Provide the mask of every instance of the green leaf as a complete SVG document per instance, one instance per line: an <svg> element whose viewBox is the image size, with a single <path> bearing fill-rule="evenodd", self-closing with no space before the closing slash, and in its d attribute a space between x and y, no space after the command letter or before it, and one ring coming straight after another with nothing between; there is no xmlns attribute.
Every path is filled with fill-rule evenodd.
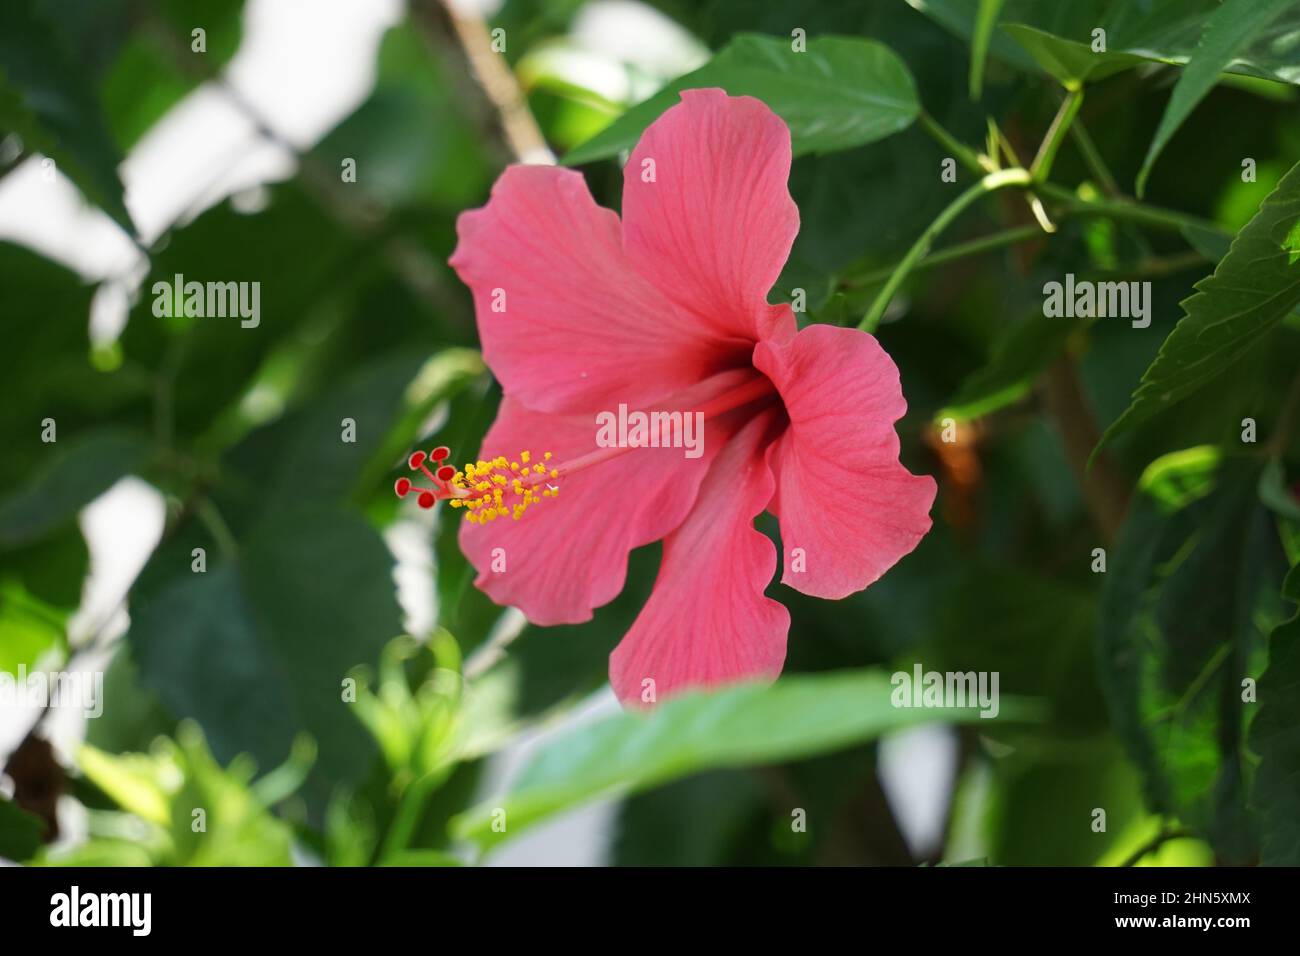
<svg viewBox="0 0 1300 956"><path fill-rule="evenodd" d="M981 11L978 0L905 0L910 6L939 24L964 41L973 45L975 36L980 28L979 19ZM1034 61L1025 52L1006 36L995 29L989 34L988 53L1009 64L1027 71L1034 70ZM1028 19L1021 10L1024 4L1016 0L1005 0L998 14L1014 21Z"/></svg>
<svg viewBox="0 0 1300 956"><path fill-rule="evenodd" d="M1231 246L1231 236L1209 229L1191 225L1182 225L1179 230L1184 238L1196 251L1201 253L1209 261L1217 263L1226 256Z"/></svg>
<svg viewBox="0 0 1300 956"><path fill-rule="evenodd" d="M165 43L152 33L139 32L129 37L100 84L107 119L118 142L129 150L167 111L184 97L192 85L179 71L168 55Z"/></svg>
<svg viewBox="0 0 1300 956"><path fill-rule="evenodd" d="M155 756L136 753L117 755L109 754L89 745L82 745L77 751L77 764L82 773L121 809L145 821L162 826L168 824L170 812L166 787L157 766L158 760Z"/></svg>
<svg viewBox="0 0 1300 956"><path fill-rule="evenodd" d="M153 124L207 77L218 75L241 43L244 12L244 0L155 0L145 12L130 4L130 13L138 13L137 27L128 34L99 83L107 119L119 143L125 148L132 147ZM192 28L205 29L206 52L192 53ZM193 62L201 59L200 68Z"/></svg>
<svg viewBox="0 0 1300 956"><path fill-rule="evenodd" d="M5 393L0 409L0 495L28 483L58 452L100 423L145 428L149 423L150 378L138 370L101 371L92 364L88 327L92 290L77 274L25 248L0 241L0 335L5 345L0 351L0 379ZM44 419L56 420L58 444L42 442Z"/></svg>
<svg viewBox="0 0 1300 956"><path fill-rule="evenodd" d="M744 685L713 693L695 693L665 702L648 715L626 712L568 734L540 751L522 773L503 802L472 808L452 821L452 833L486 847L515 835L545 817L593 799L639 791L707 769L774 763L813 755L872 739L887 731L937 721L980 722L978 708L948 709L906 708L892 705L890 677L878 671L837 671L829 674L789 676L770 686ZM1029 713L1027 704L1003 697L999 717L1014 720ZM495 807L505 808L507 829L503 834L493 829Z"/></svg>
<svg viewBox="0 0 1300 956"><path fill-rule="evenodd" d="M1178 80L1137 176L1137 193L1140 198L1144 193L1147 180L1158 155L1195 106L1218 82L1220 73L1272 22L1285 10L1295 5L1293 0L1225 0L1206 21L1200 43Z"/></svg>
<svg viewBox="0 0 1300 956"><path fill-rule="evenodd" d="M101 208L133 236L136 231L123 201L124 189L116 169L122 160L85 73L51 22L42 17L27 0L13 0L0 6L0 131L17 132L27 150L45 154L78 186L87 199Z"/></svg>
<svg viewBox="0 0 1300 956"><path fill-rule="evenodd" d="M423 201L439 209L458 211L479 201L491 183L492 164L484 157L484 146L457 99L458 85L444 76L449 67L430 55L421 32L412 21L395 26L385 35L378 54L376 84L368 100L338 126L312 151L315 159L337 171L342 156L354 159L360 175L351 187L390 205Z"/></svg>
<svg viewBox="0 0 1300 956"><path fill-rule="evenodd" d="M1209 261L1217 264L1226 256L1231 246L1233 236L1229 234L1185 224L1178 229L1183 237L1193 249L1200 253ZM1300 220L1298 220L1283 244L1289 253L1288 260L1291 265L1300 260ZM1300 308L1292 314L1300 315Z"/></svg>
<svg viewBox="0 0 1300 956"><path fill-rule="evenodd" d="M1067 87L1078 86L1089 80L1098 80L1133 67L1146 60L1141 56L1119 52L1095 53L1089 44L1065 39L1024 24L1004 24L1003 30L1030 53L1039 66Z"/></svg>
<svg viewBox="0 0 1300 956"><path fill-rule="evenodd" d="M224 768L215 760L197 726L185 721L177 730L176 740L155 748L155 760L171 762L180 773L165 774L163 780L169 791L169 832L177 863L189 866L292 866L291 848L292 832L286 822L271 815L257 791L268 775L254 782L254 765L245 758L234 758ZM195 831L193 812L197 807L206 810L206 830ZM300 757L301 747L296 747L289 759L291 764Z"/></svg>
<svg viewBox="0 0 1300 956"><path fill-rule="evenodd" d="M1300 163L1288 172L1251 221L1237 234L1227 255L1217 266L1213 275L1196 283L1196 293L1181 303L1185 314L1163 344L1158 355L1144 374L1129 406L1103 435L1098 447L1209 384L1264 338L1300 301L1300 264L1290 262L1284 239L1300 220Z"/></svg>
<svg viewBox="0 0 1300 956"><path fill-rule="evenodd" d="M1276 586L1283 563L1270 520L1257 499L1258 470L1255 463L1232 461L1219 465L1216 486L1207 493L1198 488L1179 501L1161 500L1144 493L1137 495L1105 574L1100 631L1100 668L1113 723L1143 775L1147 801L1154 812L1171 816L1204 833L1222 858L1248 861L1255 852L1255 825L1245 805L1253 765L1243 747L1254 706L1242 702L1244 678L1257 678L1263 667L1264 635L1279 615ZM1208 466L1199 456L1188 461L1196 487Z"/></svg>
<svg viewBox="0 0 1300 956"><path fill-rule="evenodd" d="M121 478L138 470L148 460L150 445L146 437L118 429L105 429L85 435L63 447L57 442L49 445L50 459L23 488L0 500L0 547L11 547L35 540L75 518L78 511L108 489Z"/></svg>
<svg viewBox="0 0 1300 956"><path fill-rule="evenodd" d="M1284 240L1283 245L1288 254L1288 265L1294 265L1300 261L1300 219L1296 223L1292 228Z"/></svg>
<svg viewBox="0 0 1300 956"><path fill-rule="evenodd" d="M7 798L0 797L0 857L16 862L23 862L35 854L41 845L42 824L39 819L23 810Z"/></svg>
<svg viewBox="0 0 1300 956"><path fill-rule="evenodd" d="M190 572L190 541L182 539L155 554L141 581L164 580L158 588L136 587L129 640L142 680L173 714L198 720L219 760L249 751L263 768L284 760L298 732L310 732L320 745L317 783L359 780L368 772L376 753L373 743L342 698L342 681L356 664L374 665L385 642L400 631L400 617L391 577L392 559L377 533L356 516L332 509L303 509L275 516L257 527L240 546L237 559L210 563L205 573Z"/></svg>
<svg viewBox="0 0 1300 956"><path fill-rule="evenodd" d="M367 475L372 485L384 475L369 466L387 446L386 464L406 456L413 433L394 450L387 441L394 422L403 412L406 393L426 361L417 354L399 354L361 365L333 390L321 396L297 414L289 416L266 431L279 437L281 448L270 473L260 477L259 497L264 511L271 513L290 507L294 501L334 501L348 498ZM355 423L354 441L340 441L341 424L346 417ZM314 477L309 487L302 484L302 462L311 460ZM416 421L410 429L411 433L419 426ZM266 434L254 438L265 442Z"/></svg>
<svg viewBox="0 0 1300 956"><path fill-rule="evenodd" d="M790 40L749 34L739 35L701 68L677 80L648 100L636 106L564 158L565 165L575 165L609 157L634 146L644 129L677 101L681 90L719 86L731 95L751 95L766 102L791 128L794 155L832 152L880 140L909 127L920 109L913 80L904 63L884 45L866 39L835 37L809 39L806 52L793 52Z"/></svg>
<svg viewBox="0 0 1300 956"><path fill-rule="evenodd" d="M921 129L914 127L894 137L856 149L823 157L815 162L796 162L791 170L790 190L800 210L801 225L786 272L773 290L773 296L789 296L796 285L808 291L810 311L832 289L835 274L850 274L859 267L874 268L895 262L915 238L952 199L942 190L934 189L934 171L944 154ZM815 282L825 283L819 291Z"/></svg>
<svg viewBox="0 0 1300 956"><path fill-rule="evenodd" d="M259 790L269 777L253 782L254 766L245 756L236 756L224 767L217 763L197 726L186 720L177 729L175 739L158 738L147 753L111 754L84 743L76 753L81 773L123 810L150 824L149 838L141 842L152 864L171 866L291 866L292 833L287 823L271 815ZM74 865L112 853L114 840L92 838L89 846L76 849L71 857L49 856L44 863ZM292 759L302 760L301 746ZM200 810L203 827L195 827Z"/></svg>
<svg viewBox="0 0 1300 956"><path fill-rule="evenodd" d="M66 623L66 615L30 594L20 583L0 580L0 671L15 673L20 665L30 670L43 656L57 647L61 647Z"/></svg>
<svg viewBox="0 0 1300 956"><path fill-rule="evenodd" d="M1019 69L1032 69L1035 63L1065 83L1095 80L1145 61L1177 65L1185 64L1195 55L1206 21L1218 11L1221 0L1083 0L1049 3L1038 0L1005 0L1001 17L1004 30L1010 35L1012 25L1030 29L1031 35L1016 31L1015 41L995 30L989 45L990 54ZM1253 38L1226 67L1228 73L1292 84L1300 84L1300 69L1294 57L1294 38L1300 26L1300 8L1293 4L1289 10ZM906 0L912 6L967 41L971 41L977 32L978 0ZM1106 52L1092 52L1093 30L1100 28L1106 32Z"/></svg>
<svg viewBox="0 0 1300 956"><path fill-rule="evenodd" d="M1138 490L1150 498L1168 513L1177 511L1210 493L1213 489L1222 454L1217 446L1201 445L1164 455L1149 464L1139 478Z"/></svg>
<svg viewBox="0 0 1300 956"><path fill-rule="evenodd" d="M1261 758L1251 799L1261 814L1261 862L1267 865L1300 866L1300 748L1300 614L1299 610L1291 619L1276 628L1268 639L1269 663L1258 684L1259 712L1250 731L1250 748ZM1292 568L1284 584L1282 596L1300 605L1300 566Z"/></svg>
<svg viewBox="0 0 1300 956"><path fill-rule="evenodd" d="M36 542L13 549L0 548L0 589L13 586L58 614L59 646L63 646L64 624L65 617L78 607L82 598L82 585L89 567L89 551L79 526L70 522L64 529L47 536Z"/></svg>
<svg viewBox="0 0 1300 956"><path fill-rule="evenodd" d="M985 66L989 42L1001 10L1003 0L980 0L974 33L971 44L971 61L968 82L970 96L974 101L981 96Z"/></svg>
<svg viewBox="0 0 1300 956"><path fill-rule="evenodd" d="M318 319L343 286L366 272L364 254L296 183L285 183L271 189L268 207L253 215L241 214L225 201L174 232L150 260L151 269L120 341L128 362L164 372L170 385L170 417L175 434L198 444L217 443L206 431L246 395L257 375L278 348L289 348L302 363L318 358L321 350L312 347L329 326ZM184 282L260 281L258 325L244 327L242 317L186 317L181 303L173 301L171 314L160 316L153 313L162 285L174 288L178 274Z"/></svg>

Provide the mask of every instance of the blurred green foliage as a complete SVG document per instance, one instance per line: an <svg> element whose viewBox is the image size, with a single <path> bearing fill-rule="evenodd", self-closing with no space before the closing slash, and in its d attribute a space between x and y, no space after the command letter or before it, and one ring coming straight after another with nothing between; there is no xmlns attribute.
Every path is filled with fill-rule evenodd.
<svg viewBox="0 0 1300 956"><path fill-rule="evenodd" d="M500 395L478 356L471 299L447 267L459 211L481 204L510 151L438 3L418 0L381 41L370 96L302 155L296 176L267 187L264 206L223 200L158 237L121 335L92 343L87 331L94 289L75 272L24 246L0 241L0 669L58 667L101 635L68 633L90 564L77 513L125 476L139 476L165 497L165 531L125 600L131 620L106 676L108 704L66 774L90 821L85 841L45 847L42 819L24 810L24 779L0 805L0 857L42 863L245 865L456 865L551 815L602 797L623 796L609 858L619 864L909 863L1120 864L1164 833L1181 835L1141 861L1298 863L1300 654L1281 584L1300 559L1298 192L1300 25L1295 5L1259 4L1249 25L1206 51L1197 45L1217 0L771 2L658 0L649 5L681 32L680 60L655 66L581 48L570 31L586 3L509 0L483 29L501 27L526 102L561 161L580 166L599 203L619 208L619 155L683 88L704 83L763 97L792 125L801 231L772 301L807 300L799 321L857 324L922 229L991 165L1029 164L1067 95L1080 107L1039 196L1050 234L1018 189L987 196L956 221L896 295L877 336L899 365L910 411L899 425L905 464L940 481L935 530L877 585L837 603L814 601L773 583L792 616L787 676L770 691L744 688L580 726L545 744L504 798L483 790L485 758L605 685L607 658L650 592L659 546L632 555L625 592L586 624L542 630L520 622L476 591L450 516L408 512L389 490L410 448L444 444L472 456ZM220 71L242 42L243 2L19 0L0 12L0 141L0 178L35 155L51 157L87 200L130 231L118 165L169 109ZM959 751L943 845L909 851L876 779L880 735L936 716L951 725ZM888 706L889 671L998 670L1007 698L999 721ZM150 288L175 276L261 280L268 290L258 328L155 313ZM1065 275L1152 282L1152 324L1044 318L1042 288ZM414 568L434 613L405 614L385 533L412 520L431 553ZM572 65L577 50L628 80L617 96ZM206 26L207 55L190 55L190 28ZM339 178L344 158L357 160L356 183ZM1150 167L1144 204L1132 197Z"/></svg>
<svg viewBox="0 0 1300 956"><path fill-rule="evenodd" d="M253 784L254 765L243 757L224 768L215 763L196 724L184 721L177 729L177 739L156 738L148 753L109 754L85 744L78 756L78 765L86 779L114 802L116 810L92 812L91 839L67 855L52 855L43 861L60 865L283 866L291 863L292 829L267 811L285 784L272 773ZM303 741L292 759L299 764L310 763L313 745ZM292 765L280 772L298 776Z"/></svg>

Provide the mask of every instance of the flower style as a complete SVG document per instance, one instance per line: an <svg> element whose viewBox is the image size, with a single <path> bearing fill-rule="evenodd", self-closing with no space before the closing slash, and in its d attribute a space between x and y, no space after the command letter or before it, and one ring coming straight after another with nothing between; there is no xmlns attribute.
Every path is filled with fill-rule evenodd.
<svg viewBox="0 0 1300 956"><path fill-rule="evenodd" d="M787 189L792 150L788 128L761 100L693 89L646 130L625 168L622 217L596 205L579 173L549 166L511 166L498 178L487 206L461 214L452 265L472 291L485 360L504 388L499 414L484 441L485 459L461 471L442 465L427 504L444 497L467 512L459 543L479 574L475 583L499 604L515 606L539 626L583 622L622 589L630 550L663 539L662 562L652 595L610 659L610 682L625 704L653 700L689 688L776 677L783 667L790 617L784 605L764 594L777 566L775 546L753 523L764 509L777 516L785 560L781 582L806 594L835 600L867 587L914 547L929 529L935 482L902 467L894 424L906 411L897 368L871 334L818 324L798 331L791 307L766 302L798 231L798 211ZM664 447L600 448L595 416L620 407L703 414L703 453L694 458ZM501 457L528 447L550 449L543 463Z"/></svg>

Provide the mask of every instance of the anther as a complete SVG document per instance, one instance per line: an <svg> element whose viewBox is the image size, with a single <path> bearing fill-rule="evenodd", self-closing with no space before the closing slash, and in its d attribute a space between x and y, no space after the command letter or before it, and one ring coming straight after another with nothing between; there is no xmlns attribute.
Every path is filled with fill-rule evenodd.
<svg viewBox="0 0 1300 956"><path fill-rule="evenodd" d="M433 484L432 488L415 486L409 478L398 478L393 489L400 499L413 490L418 492L417 503L422 508L431 508L440 500L447 500L451 507L465 509L467 521L478 524L508 517L519 520L530 507L558 494L558 487L545 482L546 478L559 478L559 470L532 463L532 454L525 450L514 461L504 456L468 463L462 471L449 464L440 464L434 473L425 462L440 463L450 458L450 449L440 445L426 455L423 451L413 452L408 458L409 467L424 474ZM542 461L551 461L552 452L542 454Z"/></svg>

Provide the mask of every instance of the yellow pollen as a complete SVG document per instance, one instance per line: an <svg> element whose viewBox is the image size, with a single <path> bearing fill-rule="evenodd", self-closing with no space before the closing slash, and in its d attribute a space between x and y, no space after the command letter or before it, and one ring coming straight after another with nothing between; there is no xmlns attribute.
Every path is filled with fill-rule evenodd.
<svg viewBox="0 0 1300 956"><path fill-rule="evenodd" d="M542 503L543 498L556 498L559 489L545 482L546 478L555 479L560 476L557 469L534 463L532 451L524 450L515 459L499 456L466 464L463 470L456 472L450 483L463 496L450 498L451 507L463 509L467 520L474 524L481 524L508 517L519 521L531 507ZM548 451L539 456L545 461L550 461L554 455Z"/></svg>

